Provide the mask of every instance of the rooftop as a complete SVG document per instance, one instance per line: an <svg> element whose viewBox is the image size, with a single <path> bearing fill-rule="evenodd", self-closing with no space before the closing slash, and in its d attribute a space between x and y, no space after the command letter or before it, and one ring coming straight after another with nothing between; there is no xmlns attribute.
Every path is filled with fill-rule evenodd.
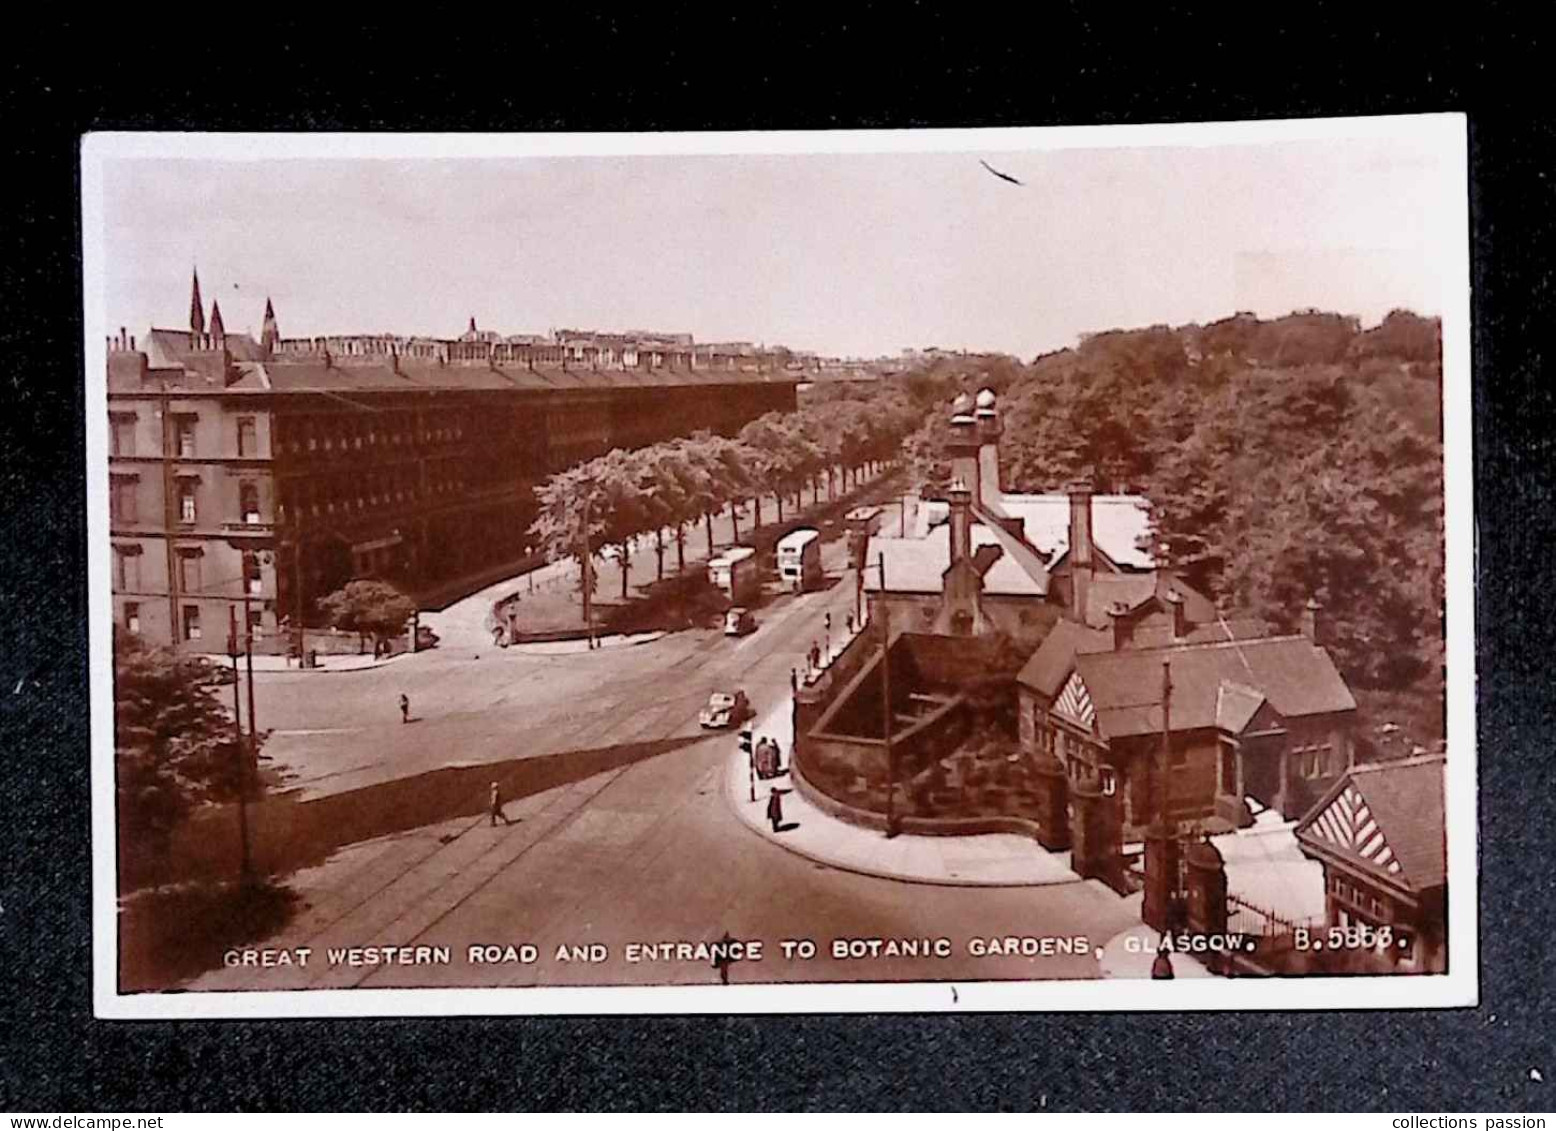
<svg viewBox="0 0 1556 1131"><path fill-rule="evenodd" d="M1438 754L1390 762L1354 766L1299 823L1296 832L1299 842L1315 844L1346 857L1361 867L1390 877L1417 892L1443 885L1446 877L1445 816L1445 755Z"/></svg>
<svg viewBox="0 0 1556 1131"><path fill-rule="evenodd" d="M1149 534L1149 503L1144 497L1133 495L1098 495L1092 497L1092 531L1094 544L1115 564L1130 569L1149 570L1154 564L1151 555L1139 547ZM1022 520L1023 537L1035 549L1047 556L1049 568L1055 567L1068 551L1070 507L1069 496L1063 493L1045 494L1002 494L998 496L999 512ZM931 499L920 506L915 533L922 537L949 520L948 503Z"/></svg>
<svg viewBox="0 0 1556 1131"><path fill-rule="evenodd" d="M1172 685L1170 700L1171 724L1174 732L1214 728L1227 720L1229 708L1223 704L1223 684L1232 685L1263 696L1278 714L1286 718L1355 710L1356 702L1326 651L1305 636L1297 635L1104 652L1081 652L1074 662L1095 708L1098 728L1108 738L1158 733L1162 727L1162 662L1167 661Z"/></svg>
<svg viewBox="0 0 1556 1131"><path fill-rule="evenodd" d="M942 579L951 562L950 527L942 525L931 530L927 536L902 538L875 536L870 539L868 553L872 564L884 556L885 587L888 592L938 594L942 589ZM1018 541L1002 531L980 523L971 527L972 549L975 555L984 547L997 548L1001 553L983 576L983 593L994 596L1045 596L1048 590L1048 572L1027 552L1025 561ZM879 570L866 571L864 586L868 592L881 592L882 586Z"/></svg>

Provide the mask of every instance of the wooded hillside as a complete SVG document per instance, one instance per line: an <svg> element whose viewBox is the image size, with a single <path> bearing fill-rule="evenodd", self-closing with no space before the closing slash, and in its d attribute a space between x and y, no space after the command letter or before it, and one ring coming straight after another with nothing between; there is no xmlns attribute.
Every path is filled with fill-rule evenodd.
<svg viewBox="0 0 1556 1131"><path fill-rule="evenodd" d="M1305 312L1265 322L1245 313L1212 324L1113 331L1088 336L1078 347L1039 357L1028 365L983 366L963 376L968 390L988 384L1001 394L1003 480L1009 491L1055 491L1080 478L1099 492L1138 492L1153 500L1158 555L1191 571L1227 611L1260 618L1274 630L1292 631L1310 594L1325 605L1328 645L1354 688L1407 693L1420 702L1440 701L1443 577L1440 323L1398 310L1371 330L1340 314ZM936 414L908 443L918 475L927 486L944 484L943 423Z"/></svg>

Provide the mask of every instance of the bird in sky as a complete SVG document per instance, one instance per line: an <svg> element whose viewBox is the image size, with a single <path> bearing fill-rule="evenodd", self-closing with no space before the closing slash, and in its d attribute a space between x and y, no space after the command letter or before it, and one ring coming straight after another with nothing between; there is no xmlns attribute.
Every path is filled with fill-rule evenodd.
<svg viewBox="0 0 1556 1131"><path fill-rule="evenodd" d="M1015 185L1025 187L1024 182L1010 175L1000 171L990 166L987 162L980 159L980 164L991 174L1003 180Z"/></svg>

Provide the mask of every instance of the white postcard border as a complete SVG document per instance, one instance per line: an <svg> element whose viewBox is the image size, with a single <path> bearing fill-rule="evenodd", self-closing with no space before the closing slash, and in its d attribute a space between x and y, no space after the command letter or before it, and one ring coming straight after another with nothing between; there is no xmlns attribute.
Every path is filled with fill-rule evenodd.
<svg viewBox="0 0 1556 1131"><path fill-rule="evenodd" d="M94 1007L106 1019L251 1018L521 1014L678 1014L1389 1009L1474 1006L1478 1003L1475 587L1478 577L1474 512L1470 324L1470 252L1466 118L1461 113L1388 117L1116 126L925 130L624 134L243 134L101 133L83 138L81 167L88 544L87 548L92 790ZM496 158L586 156L969 152L1182 146L1217 146L1366 138L1413 139L1434 145L1464 173L1451 187L1459 229L1442 235L1457 251L1443 285L1443 414L1448 757L1446 807L1449 885L1447 974L1252 979L914 982L910 983L831 982L742 985L268 991L122 994L118 992L112 720L112 614L106 492L107 448L105 339L113 332L104 307L103 163L133 157L242 160Z"/></svg>

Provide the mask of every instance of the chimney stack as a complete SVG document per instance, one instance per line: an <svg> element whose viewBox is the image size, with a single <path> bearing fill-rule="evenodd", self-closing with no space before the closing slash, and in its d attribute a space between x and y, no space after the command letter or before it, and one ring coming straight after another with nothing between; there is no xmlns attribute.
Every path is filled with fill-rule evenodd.
<svg viewBox="0 0 1556 1131"><path fill-rule="evenodd" d="M974 402L972 397L963 391L952 401L947 451L951 461L953 479L961 482L971 493L972 497L981 501L979 444L974 413Z"/></svg>
<svg viewBox="0 0 1556 1131"><path fill-rule="evenodd" d="M1163 596L1171 611L1172 617L1172 640L1176 642L1182 640L1187 634L1188 627L1186 622L1185 603L1183 595L1175 589L1169 589Z"/></svg>
<svg viewBox="0 0 1556 1131"><path fill-rule="evenodd" d="M1129 622L1125 619L1130 607L1124 601L1115 601L1110 603L1108 613L1111 623L1113 638L1113 647L1115 651L1124 650L1132 641L1133 629Z"/></svg>
<svg viewBox="0 0 1556 1131"><path fill-rule="evenodd" d="M976 398L975 425L979 445L978 452L978 500L982 503L989 502L992 495L996 510L998 506L997 496L1001 494L998 445L1001 434L996 395L991 389L985 388L978 393Z"/></svg>
<svg viewBox="0 0 1556 1131"><path fill-rule="evenodd" d="M948 492L950 539L950 563L954 565L961 560L971 556L971 491L961 479L954 479Z"/></svg>
<svg viewBox="0 0 1556 1131"><path fill-rule="evenodd" d="M1314 597L1310 596L1305 604L1301 617L1301 633L1315 644L1321 644L1322 622L1321 614L1323 609L1322 604Z"/></svg>
<svg viewBox="0 0 1556 1131"><path fill-rule="evenodd" d="M1075 483L1068 490L1069 512L1068 560L1071 579L1071 595L1076 618L1084 624L1094 566L1093 562L1091 490L1089 483Z"/></svg>

